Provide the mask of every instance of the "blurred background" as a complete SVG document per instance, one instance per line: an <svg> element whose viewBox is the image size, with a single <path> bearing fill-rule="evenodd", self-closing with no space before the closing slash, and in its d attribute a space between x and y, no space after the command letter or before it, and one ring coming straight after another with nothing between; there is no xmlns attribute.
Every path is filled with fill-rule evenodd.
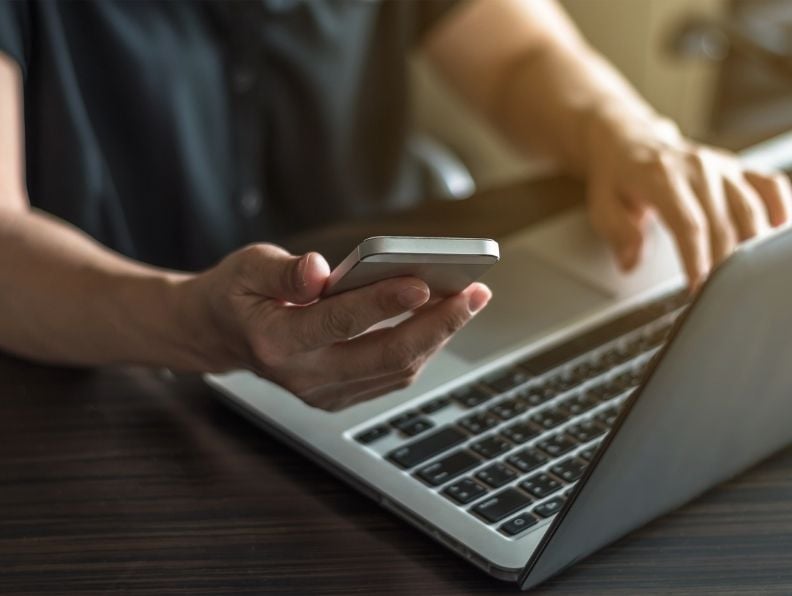
<svg viewBox="0 0 792 596"><path fill-rule="evenodd" d="M686 134L699 140L736 150L792 128L792 0L567 0L561 2L591 44L609 58L658 111L674 119ZM420 55L414 58L413 73L419 137L440 143L471 175L448 191L463 196L476 187L482 189L546 171L547 164L519 157L480 121L440 82Z"/></svg>

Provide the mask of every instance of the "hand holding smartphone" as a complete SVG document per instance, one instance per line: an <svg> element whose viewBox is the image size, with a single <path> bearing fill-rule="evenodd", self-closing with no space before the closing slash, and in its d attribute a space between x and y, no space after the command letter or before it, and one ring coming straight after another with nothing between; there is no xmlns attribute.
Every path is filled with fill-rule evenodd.
<svg viewBox="0 0 792 596"><path fill-rule="evenodd" d="M499 247L497 241L482 238L413 237L403 236L378 236L365 239L331 272L322 296L329 296L368 285L391 277L410 276L416 277L427 283L433 296L444 297L459 293L478 278L499 260Z"/></svg>

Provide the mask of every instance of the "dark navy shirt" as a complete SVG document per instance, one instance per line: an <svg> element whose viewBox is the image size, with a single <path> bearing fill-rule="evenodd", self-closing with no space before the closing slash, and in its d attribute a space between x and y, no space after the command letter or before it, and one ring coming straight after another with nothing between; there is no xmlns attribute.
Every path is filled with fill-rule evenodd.
<svg viewBox="0 0 792 596"><path fill-rule="evenodd" d="M260 240L277 241L288 233L341 218L402 207L420 198L419 173L404 151L409 124L405 70L408 52L451 5L452 1L276 0L241 2L117 1L76 2L0 0L0 49L19 63L24 77L25 136L28 192L32 204L77 225L102 243L126 255L156 265L186 269L204 268L244 243Z"/></svg>

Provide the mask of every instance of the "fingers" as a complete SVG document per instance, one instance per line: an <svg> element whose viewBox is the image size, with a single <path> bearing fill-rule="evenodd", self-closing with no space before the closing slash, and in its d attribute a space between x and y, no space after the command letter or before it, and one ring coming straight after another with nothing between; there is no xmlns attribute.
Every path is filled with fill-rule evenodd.
<svg viewBox="0 0 792 596"><path fill-rule="evenodd" d="M599 180L595 180L590 184L588 194L591 221L594 228L610 245L622 270L628 271L634 268L640 260L645 230L646 210L640 207L631 205L618 197L611 196L614 191L612 186L603 183Z"/></svg>
<svg viewBox="0 0 792 596"><path fill-rule="evenodd" d="M778 173L768 174L746 171L744 175L745 179L757 192L767 211L770 224L775 228L788 222L792 216L792 186L788 177Z"/></svg>
<svg viewBox="0 0 792 596"><path fill-rule="evenodd" d="M764 204L756 190L748 184L744 177L740 174L725 179L724 185L733 221L740 241L743 241L758 235L767 230L768 226L767 214Z"/></svg>
<svg viewBox="0 0 792 596"><path fill-rule="evenodd" d="M294 393L309 405L328 411L336 411L392 391L405 388L412 383L431 354L444 345L450 336L486 305L491 296L490 290L481 284L473 284L460 294L446 299L433 306L427 306L408 320L392 328L374 331L355 339L319 349L304 355L301 359L299 375L287 374L285 379L276 381Z"/></svg>
<svg viewBox="0 0 792 596"><path fill-rule="evenodd" d="M647 194L674 237L684 268L692 289L697 288L703 281L711 267L710 248L710 229L706 215L696 195L685 177L684 173L670 163L661 159L653 169L652 180L645 187Z"/></svg>
<svg viewBox="0 0 792 596"><path fill-rule="evenodd" d="M435 306L427 307L410 318L392 328L370 333L350 341L327 348L325 354L337 377L341 380L347 380L401 373L405 378L414 376L429 356L443 346L445 342L487 304L491 296L490 290L482 284L475 283L459 294L445 299Z"/></svg>
<svg viewBox="0 0 792 596"><path fill-rule="evenodd" d="M296 304L307 304L317 299L321 293L329 273L329 266L323 257L317 253L308 253L302 257L294 256L281 248L270 244L255 244L246 247L234 254L237 279L245 291L267 298L273 298Z"/></svg>
<svg viewBox="0 0 792 596"><path fill-rule="evenodd" d="M729 203L716 156L706 151L700 151L692 156L691 161L694 172L693 186L708 223L710 251L711 260L713 264L719 263L731 254L736 246L739 237L732 221Z"/></svg>
<svg viewBox="0 0 792 596"><path fill-rule="evenodd" d="M417 278L404 277L386 280L324 299L309 307L292 309L284 313L283 323L288 326L282 335L289 337L294 351L307 351L348 339L360 334L379 322L418 308L429 300L430 292L426 284Z"/></svg>

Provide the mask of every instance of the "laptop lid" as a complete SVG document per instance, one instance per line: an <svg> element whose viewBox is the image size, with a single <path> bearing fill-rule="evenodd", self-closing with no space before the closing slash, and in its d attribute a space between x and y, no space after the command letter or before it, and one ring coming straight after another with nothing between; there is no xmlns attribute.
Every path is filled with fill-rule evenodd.
<svg viewBox="0 0 792 596"><path fill-rule="evenodd" d="M554 522L526 566L519 583L524 588L532 587L632 530L677 507L787 445L792 439L792 366L792 309L789 305L792 288L789 266L792 261L792 231L785 231L744 246L712 275L645 381L635 394L566 506Z"/></svg>

